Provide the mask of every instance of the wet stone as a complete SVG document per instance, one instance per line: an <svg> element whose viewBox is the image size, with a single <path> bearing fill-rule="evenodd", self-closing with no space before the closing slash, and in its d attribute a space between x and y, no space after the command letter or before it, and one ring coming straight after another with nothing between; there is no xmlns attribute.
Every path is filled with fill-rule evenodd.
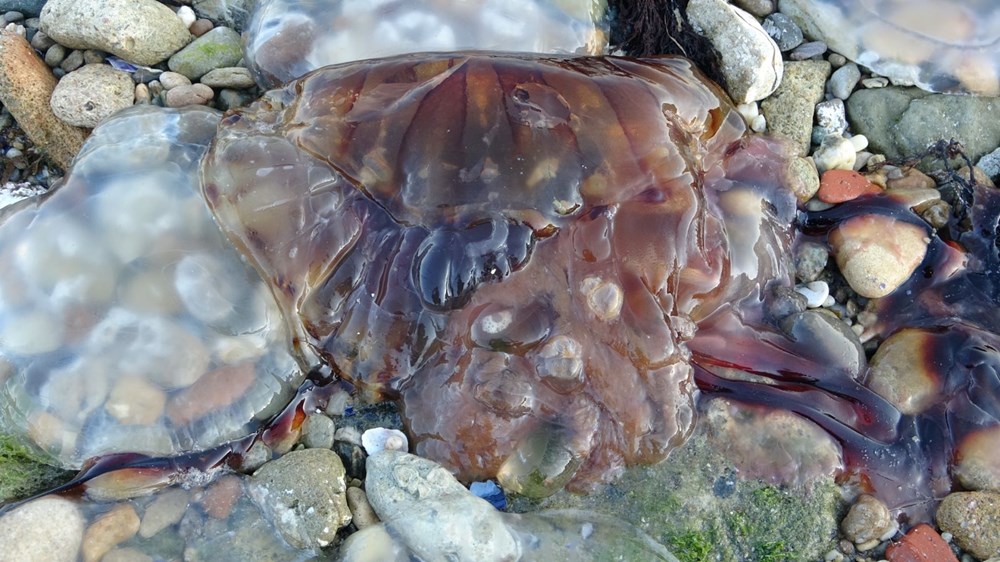
<svg viewBox="0 0 1000 562"><path fill-rule="evenodd" d="M140 520L135 510L131 505L121 504L95 519L89 526L84 534L82 546L82 558L84 562L96 562L103 559L107 553L120 543L134 536L140 527Z"/></svg>
<svg viewBox="0 0 1000 562"><path fill-rule="evenodd" d="M829 251L825 245L814 242L807 241L797 245L795 249L794 259L797 279L803 282L811 282L817 280L826 267L829 257Z"/></svg>
<svg viewBox="0 0 1000 562"><path fill-rule="evenodd" d="M793 61L785 64L783 78L780 86L773 95L761 103L761 110L767 120L770 132L791 139L804 157L809 151L816 104L822 101L826 82L831 68L827 61Z"/></svg>
<svg viewBox="0 0 1000 562"><path fill-rule="evenodd" d="M936 521L941 530L952 534L956 543L962 548L983 561L1000 555L1000 494L993 492L958 492L950 494L943 499L936 514Z"/></svg>
<svg viewBox="0 0 1000 562"><path fill-rule="evenodd" d="M322 414L310 414L303 423L302 430L302 442L309 448L314 448L331 449L334 443L334 436L336 428L333 420Z"/></svg>
<svg viewBox="0 0 1000 562"><path fill-rule="evenodd" d="M867 215L849 219L837 227L830 235L829 241L841 271L852 288L860 295L871 298L883 297L893 292L913 273L924 258L928 242L926 230L922 227L881 215Z"/></svg>
<svg viewBox="0 0 1000 562"><path fill-rule="evenodd" d="M168 64L171 71L177 72L192 80L197 80L213 69L235 66L242 57L239 34L227 27L216 27L193 41L177 53L170 57Z"/></svg>
<svg viewBox="0 0 1000 562"><path fill-rule="evenodd" d="M336 453L325 449L307 449L291 452L280 458L266 464L254 473L250 486L250 492L255 501L280 531L283 538L295 548L307 548L324 547L331 543L338 530L351 522L351 513L347 505L344 467Z"/></svg>
<svg viewBox="0 0 1000 562"><path fill-rule="evenodd" d="M801 30L790 18L779 12L768 15L764 20L763 28L775 41L782 52L788 51L796 47L803 42L803 35Z"/></svg>
<svg viewBox="0 0 1000 562"><path fill-rule="evenodd" d="M1000 426L993 426L974 431L964 437L958 445L956 452L956 459L952 470L959 483L968 490L983 490L1000 491Z"/></svg>
<svg viewBox="0 0 1000 562"><path fill-rule="evenodd" d="M935 372L933 368L934 363L927 354L935 346L939 336L932 332L915 329L905 329L890 335L879 347L872 359L866 377L866 385L877 393L891 402L900 412L910 415L918 414L934 404L939 398L942 384L941 373Z"/></svg>
<svg viewBox="0 0 1000 562"><path fill-rule="evenodd" d="M78 558L78 552L83 539L85 523L83 516L72 501L56 497L44 497L24 504L0 517L0 541L4 546L4 555L12 560L45 560L53 562L75 562Z"/></svg>
<svg viewBox="0 0 1000 562"><path fill-rule="evenodd" d="M854 542L861 551L869 550L880 542L889 538L897 532L898 525L887 506L881 501L873 496L864 493L854 502L841 524L841 528L846 538Z"/></svg>

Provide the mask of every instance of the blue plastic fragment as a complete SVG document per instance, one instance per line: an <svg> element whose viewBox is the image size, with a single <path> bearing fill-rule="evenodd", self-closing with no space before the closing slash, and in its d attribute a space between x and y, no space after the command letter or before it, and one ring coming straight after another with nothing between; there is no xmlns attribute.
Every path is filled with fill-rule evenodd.
<svg viewBox="0 0 1000 562"><path fill-rule="evenodd" d="M507 506L507 499L502 490L495 482L490 480L481 482L473 482L470 486L470 491L475 495L491 503L498 510L505 510Z"/></svg>
<svg viewBox="0 0 1000 562"><path fill-rule="evenodd" d="M138 67L124 60L114 56L108 56L106 59L109 64L114 68L118 70L127 72L131 73L136 71Z"/></svg>

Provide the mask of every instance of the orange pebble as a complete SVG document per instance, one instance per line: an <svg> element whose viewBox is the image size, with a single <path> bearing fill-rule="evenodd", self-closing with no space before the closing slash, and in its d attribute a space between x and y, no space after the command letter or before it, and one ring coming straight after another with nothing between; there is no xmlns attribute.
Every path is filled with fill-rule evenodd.
<svg viewBox="0 0 1000 562"><path fill-rule="evenodd" d="M835 169L824 172L821 178L820 186L817 196L821 201L832 204L848 201L865 194L878 193L880 189L861 174L852 170Z"/></svg>
<svg viewBox="0 0 1000 562"><path fill-rule="evenodd" d="M886 559L890 562L959 562L948 545L932 527L926 524L920 524L912 529L898 542L891 544L886 551Z"/></svg>

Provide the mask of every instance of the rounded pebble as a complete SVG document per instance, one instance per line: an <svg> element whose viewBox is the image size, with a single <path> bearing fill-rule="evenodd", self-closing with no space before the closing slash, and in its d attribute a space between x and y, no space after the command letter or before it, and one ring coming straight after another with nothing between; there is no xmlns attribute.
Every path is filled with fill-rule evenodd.
<svg viewBox="0 0 1000 562"><path fill-rule="evenodd" d="M200 83L191 85L177 87L167 91L165 95L165 106L175 108L191 105L205 105L214 97L214 93L210 87Z"/></svg>
<svg viewBox="0 0 1000 562"><path fill-rule="evenodd" d="M923 260L929 240L924 228L881 215L863 215L846 220L830 233L829 240L838 264L845 279L858 294L871 298L879 298L892 293L909 278Z"/></svg>
<svg viewBox="0 0 1000 562"><path fill-rule="evenodd" d="M807 298L807 306L810 308L818 308L824 306L830 294L828 284L823 281L814 281L804 285L797 286L795 290Z"/></svg>
<svg viewBox="0 0 1000 562"><path fill-rule="evenodd" d="M799 61L809 59L823 55L827 50L827 44L821 41L811 41L813 42L802 43L791 52L789 56L791 60Z"/></svg>
<svg viewBox="0 0 1000 562"><path fill-rule="evenodd" d="M893 517L887 506L880 499L864 493L853 504L841 523L841 529L845 537L854 542L862 552L870 548L862 548L873 542L877 543L892 537L898 530L898 523Z"/></svg>
<svg viewBox="0 0 1000 562"><path fill-rule="evenodd" d="M187 29L188 27L190 32L190 26L198 19L193 9L189 6L184 5L179 8L176 13L177 17L178 17Z"/></svg>
<svg viewBox="0 0 1000 562"><path fill-rule="evenodd" d="M409 448L408 440L405 434L398 430L376 427L365 431L361 437L361 443L368 455L373 455L384 450L391 450L407 452Z"/></svg>
<svg viewBox="0 0 1000 562"><path fill-rule="evenodd" d="M190 86L192 83L190 79L183 75L172 71L165 71L159 75L158 80L165 90L170 90L177 87L184 86Z"/></svg>
<svg viewBox="0 0 1000 562"><path fill-rule="evenodd" d="M832 73L828 83L831 94L835 97L842 100L846 100L857 86L861 78L861 71L855 63L851 62L842 66Z"/></svg>
<svg viewBox="0 0 1000 562"><path fill-rule="evenodd" d="M987 560L1000 555L1000 493L990 492L959 492L947 495L939 506L936 515L937 522L941 530L952 534L955 542L962 548L981 560Z"/></svg>
<svg viewBox="0 0 1000 562"><path fill-rule="evenodd" d="M320 414L309 414L303 423L302 428L302 442L308 448L316 448L329 449L333 447L336 428L334 421L326 415Z"/></svg>
<svg viewBox="0 0 1000 562"><path fill-rule="evenodd" d="M930 407L940 399L941 383L940 375L936 371L926 350L934 348L935 333L917 329L904 329L893 334L882 342L871 360L866 380L866 386L890 402L902 413L908 415L916 415Z"/></svg>
<svg viewBox="0 0 1000 562"><path fill-rule="evenodd" d="M96 518L85 532L82 545L82 562L97 562L103 559L105 555L120 543L133 537L139 529L140 520L134 508L128 504L119 504L106 513Z"/></svg>
<svg viewBox="0 0 1000 562"><path fill-rule="evenodd" d="M962 486L970 490L990 490L1000 492L1000 424L990 427L976 430L965 436L959 444L955 455L956 459L952 472Z"/></svg>
<svg viewBox="0 0 1000 562"><path fill-rule="evenodd" d="M2 555L4 560L21 561L75 562L82 541L85 521L77 506L69 500L52 496L48 496L24 504L0 517L0 543L3 547Z"/></svg>
<svg viewBox="0 0 1000 562"><path fill-rule="evenodd" d="M801 44L804 40L802 31L795 22L785 15L780 12L776 12L767 16L762 23L763 28L776 43L782 52L790 51Z"/></svg>

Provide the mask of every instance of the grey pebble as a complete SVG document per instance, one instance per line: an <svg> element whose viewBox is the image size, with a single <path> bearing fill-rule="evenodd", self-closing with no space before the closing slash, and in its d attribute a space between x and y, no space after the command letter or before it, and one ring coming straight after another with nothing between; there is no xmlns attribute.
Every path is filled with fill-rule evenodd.
<svg viewBox="0 0 1000 562"><path fill-rule="evenodd" d="M757 17L762 18L774 12L775 6L773 0L734 0L733 4L742 9Z"/></svg>
<svg viewBox="0 0 1000 562"><path fill-rule="evenodd" d="M82 51L78 50L72 50L63 60L59 66L68 73L78 69L84 64L84 56ZM97 62L99 65L103 60Z"/></svg>
<svg viewBox="0 0 1000 562"><path fill-rule="evenodd" d="M249 70L244 67L225 67L213 69L200 78L200 82L213 88L222 88L241 89L253 87L255 83Z"/></svg>
<svg viewBox="0 0 1000 562"><path fill-rule="evenodd" d="M883 88L888 86L889 80L884 77L872 77L860 81L863 87L870 89L877 88Z"/></svg>
<svg viewBox="0 0 1000 562"><path fill-rule="evenodd" d="M104 62L106 57L104 53L100 51L93 49L88 49L83 52L83 59L85 64L99 64Z"/></svg>
<svg viewBox="0 0 1000 562"><path fill-rule="evenodd" d="M309 414L303 424L302 429L303 435L302 442L308 448L314 448L331 449L334 442L334 436L336 428L334 421L330 418L322 414Z"/></svg>
<svg viewBox="0 0 1000 562"><path fill-rule="evenodd" d="M824 244L813 242L803 242L796 247L794 254L794 260L796 271L796 276L802 283L808 283L817 280L826 267L829 257L829 252L827 248Z"/></svg>
<svg viewBox="0 0 1000 562"><path fill-rule="evenodd" d="M842 66L847 63L847 58L842 55L838 53L830 53L827 58L827 59L831 64L834 68L838 68Z"/></svg>
<svg viewBox="0 0 1000 562"><path fill-rule="evenodd" d="M44 60L47 65L54 68L60 65L66 55L66 48L58 44L53 44L46 50Z"/></svg>
<svg viewBox="0 0 1000 562"><path fill-rule="evenodd" d="M789 59L798 61L810 59L824 54L828 48L826 43L821 41L811 41L813 42L802 43L789 54Z"/></svg>
<svg viewBox="0 0 1000 562"><path fill-rule="evenodd" d="M12 10L7 12L3 14L3 19L5 23L15 23L23 21L26 18L22 12Z"/></svg>
<svg viewBox="0 0 1000 562"><path fill-rule="evenodd" d="M0 0L0 11L8 12L15 11L28 16L37 17L47 0Z"/></svg>
<svg viewBox="0 0 1000 562"><path fill-rule="evenodd" d="M800 45L804 39L801 29L787 16L779 12L776 12L769 15L762 23L762 27L777 44L780 50L783 52L789 51Z"/></svg>
<svg viewBox="0 0 1000 562"><path fill-rule="evenodd" d="M976 166L982 170L988 176L993 179L996 179L1000 174L1000 148L997 149L985 155L977 162Z"/></svg>
<svg viewBox="0 0 1000 562"><path fill-rule="evenodd" d="M55 45L56 45L56 42L50 38L47 34L42 31L37 31L30 40L32 47L40 51L45 51Z"/></svg>
<svg viewBox="0 0 1000 562"><path fill-rule="evenodd" d="M842 100L846 100L854 90L861 78L861 74L860 70L856 64L852 62L842 66L833 72L828 83L830 92L833 96Z"/></svg>

